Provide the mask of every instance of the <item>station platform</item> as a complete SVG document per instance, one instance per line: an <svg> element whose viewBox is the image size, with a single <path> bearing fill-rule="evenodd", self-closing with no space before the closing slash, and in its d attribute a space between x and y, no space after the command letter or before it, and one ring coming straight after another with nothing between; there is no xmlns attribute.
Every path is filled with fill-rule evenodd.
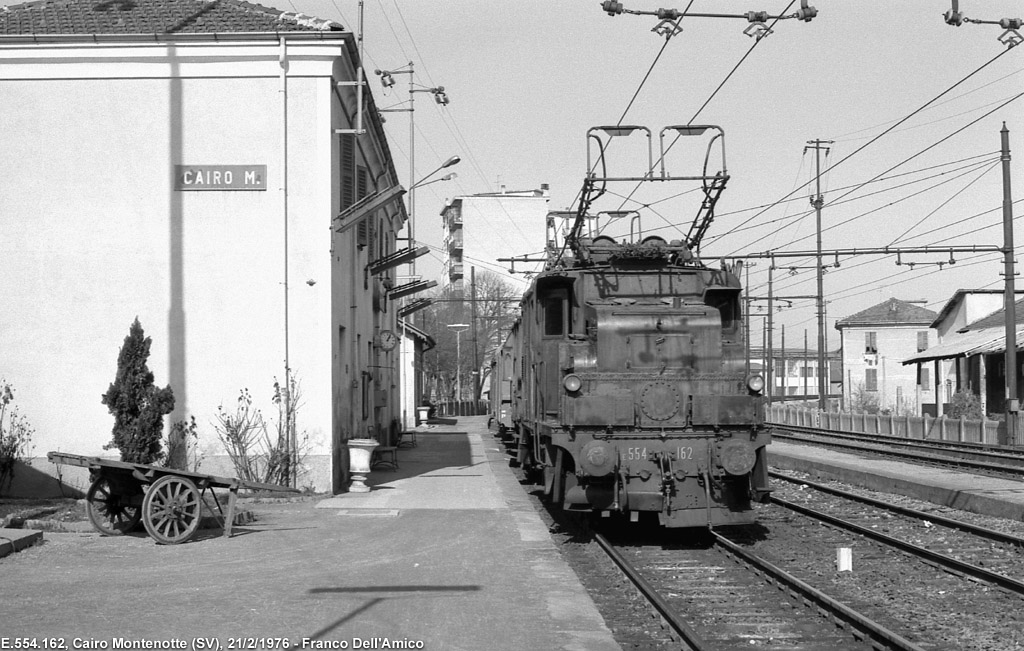
<svg viewBox="0 0 1024 651"><path fill-rule="evenodd" d="M366 562L351 566L344 579L354 599L360 592L391 596L354 620L353 631L390 631L393 637L422 640L429 649L558 649L592 651L621 649L571 567L564 562L529 497L511 470L503 447L487 428L487 416L442 419L416 429L416 446L399 448L397 469L377 468L368 476L369 493L344 493L316 503L316 510L359 537L346 543L367 550Z"/></svg>
<svg viewBox="0 0 1024 651"><path fill-rule="evenodd" d="M370 493L345 493L334 497L240 498L240 507L255 512L255 522L235 527L232 537L205 530L184 545L159 545L143 532L111 537L93 532L45 533L43 542L0 559L3 580L3 636L64 639L69 648L312 649L426 649L436 651L519 651L526 649L582 651L621 651L591 598L561 555L524 487L516 480L502 446L486 428L487 417L472 417L416 429L417 446L398 449L398 469L374 469L369 476ZM123 646L127 643L173 642L179 646Z"/></svg>
<svg viewBox="0 0 1024 651"><path fill-rule="evenodd" d="M899 494L961 510L1024 522L1024 482L984 476L863 455L847 451L833 451L823 447L773 441L768 448L769 465L777 469L799 471L821 478L834 480L874 490Z"/></svg>

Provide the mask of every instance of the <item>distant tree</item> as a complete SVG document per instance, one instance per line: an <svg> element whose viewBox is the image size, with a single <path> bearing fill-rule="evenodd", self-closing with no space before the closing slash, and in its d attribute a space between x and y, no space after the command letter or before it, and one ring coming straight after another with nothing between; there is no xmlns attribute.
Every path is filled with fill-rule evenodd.
<svg viewBox="0 0 1024 651"><path fill-rule="evenodd" d="M122 462L150 464L159 462L163 456L161 440L163 431L163 417L174 409L174 396L170 385L162 389L155 386L153 373L148 368L147 361L150 353L151 339L145 335L137 316L120 350L115 380L101 399L115 419L111 441L103 449L116 449L120 451Z"/></svg>
<svg viewBox="0 0 1024 651"><path fill-rule="evenodd" d="M954 418L958 418L962 417L969 420L982 420L982 411L980 397L972 392L965 390L957 391L952 397L948 416Z"/></svg>
<svg viewBox="0 0 1024 651"><path fill-rule="evenodd" d="M447 288L433 296L434 304L419 314L417 324L434 338L436 345L424 359L424 373L428 390L444 400L455 398L457 378L461 374L463 392L478 399L487 382L491 358L506 336L515 318L522 292L498 274L479 270L476 274L476 320L473 328L473 290L467 277L462 294ZM461 364L457 364L457 335L446 325L463 323L471 326L458 336L461 352ZM474 370L479 371L479 375L473 375Z"/></svg>

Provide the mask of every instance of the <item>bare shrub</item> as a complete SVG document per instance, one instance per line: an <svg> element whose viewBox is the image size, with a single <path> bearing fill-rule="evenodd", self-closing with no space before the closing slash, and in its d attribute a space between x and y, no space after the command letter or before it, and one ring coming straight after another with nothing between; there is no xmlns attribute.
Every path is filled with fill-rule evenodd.
<svg viewBox="0 0 1024 651"><path fill-rule="evenodd" d="M260 411L252 406L252 398L247 388L241 391L234 414L227 413L222 407L218 407L217 422L213 425L231 460L238 477L243 480L293 486L308 451L308 437L305 432L300 432L297 425L298 414L302 405L300 383L291 375L287 384L282 384L275 379L273 400L278 412L272 433Z"/></svg>
<svg viewBox="0 0 1024 651"><path fill-rule="evenodd" d="M220 440L229 456L238 478L247 481L261 481L261 455L258 450L261 438L266 436L266 425L260 411L252 407L252 398L247 388L240 391L234 414L227 412L222 405L218 406L217 421L214 425Z"/></svg>
<svg viewBox="0 0 1024 651"><path fill-rule="evenodd" d="M20 413L18 407L14 405L14 390L12 385L4 380L0 380L0 494L12 483L15 472L15 466L17 462L28 462L32 448L32 437L34 430L30 425L26 417Z"/></svg>

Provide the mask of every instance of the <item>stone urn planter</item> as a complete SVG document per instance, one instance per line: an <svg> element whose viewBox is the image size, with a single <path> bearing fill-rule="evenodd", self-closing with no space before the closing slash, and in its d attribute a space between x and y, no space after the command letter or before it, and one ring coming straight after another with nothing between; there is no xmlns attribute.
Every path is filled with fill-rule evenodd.
<svg viewBox="0 0 1024 651"><path fill-rule="evenodd" d="M366 476L370 473L370 464L373 451L379 444L375 439L350 439L348 443L350 463L350 471L352 475L351 484L349 488L349 492L369 492L371 488L365 485Z"/></svg>

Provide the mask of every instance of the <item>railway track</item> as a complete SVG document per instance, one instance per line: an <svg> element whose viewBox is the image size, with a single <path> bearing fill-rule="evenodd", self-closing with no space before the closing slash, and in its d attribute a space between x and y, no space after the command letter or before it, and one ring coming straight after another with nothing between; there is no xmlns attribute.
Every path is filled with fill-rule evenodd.
<svg viewBox="0 0 1024 651"><path fill-rule="evenodd" d="M927 549L935 555L917 556L914 551L777 504L758 505L759 525L722 530L702 537L693 531L663 530L603 517L582 525L558 511L545 511L556 539L563 538L562 551L588 589L622 647L634 651L765 649L920 649L930 651L1024 651L1024 528L1016 537L932 513L902 513L898 505L851 500L838 491L827 495L802 478L791 484L778 474L772 479L780 499L851 521L865 529ZM836 554L839 547L852 548L853 571L837 571ZM614 568L607 558L606 546L617 558ZM992 526L1013 529L1013 523L996 523ZM604 535L600 543L591 526Z"/></svg>
<svg viewBox="0 0 1024 651"><path fill-rule="evenodd" d="M838 599L850 600L878 620L918 641L932 643L936 649L1024 650L1024 615L1019 614L1024 605L1024 543L1017 526L1006 522L1006 528L1018 530L1018 536L945 516L874 499L822 486L794 477L792 482L777 488L771 505L760 512L760 522L774 534L754 547L756 552L785 565L786 569L816 585L831 584ZM851 572L822 571L826 563L835 560L839 547L850 548ZM798 549L786 545L788 540L801 540Z"/></svg>
<svg viewBox="0 0 1024 651"><path fill-rule="evenodd" d="M852 520L846 512L842 518L823 511L773 496L772 503L814 519L860 535L904 552L937 566L979 579L1024 597L1024 581L988 567L983 567L981 563L992 564L988 554L992 549L987 546L982 548L976 547L977 540L970 540L968 550L969 560L963 560L948 553L936 551L936 544L926 544L929 539L936 542L941 539L942 548L952 551L951 542L948 536L930 532L932 527L929 519L922 513L916 514L907 508L897 512L906 518L916 520L913 527L887 521L885 529L890 530L895 529L903 535L892 535L877 530L877 509L886 507L876 507L873 513L860 508L858 516L874 521L874 525L861 524ZM1005 562L1001 564L1007 571L1019 571L1024 564L1024 557L1016 553L1002 554ZM1007 542L1013 545L1023 545L1024 541L1018 538ZM929 527L923 526L923 522L929 522Z"/></svg>
<svg viewBox="0 0 1024 651"><path fill-rule="evenodd" d="M708 546L690 545L674 548L616 546L598 533L594 537L609 556L658 612L679 638L695 651L718 651L770 647L792 649L893 649L918 650L924 648L810 585L790 573L745 549L725 536L712 532Z"/></svg>
<svg viewBox="0 0 1024 651"><path fill-rule="evenodd" d="M1024 480L1024 450L1015 448L984 446L978 444L958 443L946 441L912 440L882 435L859 434L785 425L778 425L773 434L773 439L888 456L924 464L992 474Z"/></svg>

